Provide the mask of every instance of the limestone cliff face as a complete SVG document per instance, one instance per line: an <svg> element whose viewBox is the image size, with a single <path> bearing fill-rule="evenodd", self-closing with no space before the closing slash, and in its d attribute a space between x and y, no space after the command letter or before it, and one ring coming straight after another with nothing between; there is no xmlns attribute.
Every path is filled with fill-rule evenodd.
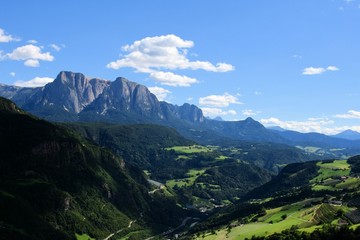
<svg viewBox="0 0 360 240"><path fill-rule="evenodd" d="M205 118L203 114L201 109L194 105L189 105L191 104L186 103L181 106L173 105L165 102L161 102L161 104L162 110L167 119L180 119L193 123L201 123L205 121Z"/></svg>
<svg viewBox="0 0 360 240"><path fill-rule="evenodd" d="M147 87L120 77L113 82L96 78L88 78L84 74L66 71L59 73L55 80L43 87L35 88L24 88L4 85L0 85L0 95L12 100L24 109L36 115L49 120L56 121L74 121L81 120L86 121L103 120L115 122L139 123L144 122L151 123L166 122L177 121L185 121L191 123L201 123L205 121L202 111L194 105L186 104L179 106L159 101L154 94L149 91Z"/></svg>
<svg viewBox="0 0 360 240"><path fill-rule="evenodd" d="M50 106L54 105L58 107L62 108L66 111L71 112L78 113L82 111L84 107L85 107L96 99L110 83L107 81L95 78L86 78L83 74L79 73L67 72L60 72L56 78L53 82L46 85L30 102L26 104L28 110L29 109L36 108L40 106Z"/></svg>
<svg viewBox="0 0 360 240"><path fill-rule="evenodd" d="M144 86L128 80L124 78L118 78L108 86L103 92L86 110L96 110L97 113L103 115L110 115L114 112L121 112L124 114L133 112L134 113L146 117L157 118L161 119L163 117L158 99Z"/></svg>

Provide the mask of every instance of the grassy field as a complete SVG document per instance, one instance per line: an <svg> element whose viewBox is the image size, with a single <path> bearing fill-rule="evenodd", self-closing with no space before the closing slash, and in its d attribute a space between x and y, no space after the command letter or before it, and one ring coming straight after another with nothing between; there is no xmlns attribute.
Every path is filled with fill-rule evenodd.
<svg viewBox="0 0 360 240"><path fill-rule="evenodd" d="M193 184L197 177L198 177L203 174L207 170L205 169L190 169L187 174L188 177L187 178L179 179L174 179L166 181L166 185L171 188L172 188L176 185L179 187L185 186L189 186Z"/></svg>
<svg viewBox="0 0 360 240"><path fill-rule="evenodd" d="M289 205L281 207L266 210L266 215L258 218L256 222L252 222L245 224L241 224L237 222L233 222L234 227L225 227L219 230L210 232L204 234L200 234L197 239L214 240L224 239L235 240L242 240L246 238L250 238L253 236L267 236L276 232L280 232L293 226L297 226L302 231L312 232L317 228L321 228L318 222L325 223L330 223L337 224L338 219L337 214L338 210L348 211L348 207L339 206L335 206L328 204L321 203L316 205L311 205L310 202L317 202L321 199L317 198L318 199L309 199Z"/></svg>
<svg viewBox="0 0 360 240"><path fill-rule="evenodd" d="M79 240L95 240L95 238L91 238L89 235L85 234L81 234L81 235L76 233L76 239Z"/></svg>
<svg viewBox="0 0 360 240"><path fill-rule="evenodd" d="M173 150L177 153L191 154L192 153L208 152L212 152L213 150L211 148L199 145L194 145L190 146L176 146L169 148L165 148L168 150Z"/></svg>
<svg viewBox="0 0 360 240"><path fill-rule="evenodd" d="M358 178L351 177L342 182L336 185L336 188L341 189L350 189L359 188L360 184L360 179Z"/></svg>
<svg viewBox="0 0 360 240"><path fill-rule="evenodd" d="M350 172L350 166L347 162L346 160L335 160L331 163L327 163L319 162L316 164L320 167L318 176L311 180L312 183L316 183L330 178L345 176L349 176Z"/></svg>

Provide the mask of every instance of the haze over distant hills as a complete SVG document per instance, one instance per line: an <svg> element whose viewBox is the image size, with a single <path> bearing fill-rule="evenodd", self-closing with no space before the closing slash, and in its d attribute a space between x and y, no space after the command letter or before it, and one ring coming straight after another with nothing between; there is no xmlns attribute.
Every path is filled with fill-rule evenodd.
<svg viewBox="0 0 360 240"><path fill-rule="evenodd" d="M339 138L351 140L360 140L360 133L356 131L350 130L346 130L338 134L332 136Z"/></svg>
<svg viewBox="0 0 360 240"><path fill-rule="evenodd" d="M215 142L220 142L224 143L235 140L259 142L268 142L284 144L295 146L299 145L304 146L354 148L359 148L360 142L358 135L354 132L348 132L333 136L316 133L301 133L292 131L268 129L258 122L251 118L240 121L219 121L219 119L209 119L204 116L201 109L194 105L186 103L180 106L161 101L144 86L121 77L113 81L87 77L81 73L64 71L59 73L55 80L43 87L33 88L24 88L4 85L0 85L0 96L9 98L25 110L47 120L65 122L81 121L86 122L96 121L116 123L149 123L169 126L174 128L186 137L204 144L211 144Z"/></svg>

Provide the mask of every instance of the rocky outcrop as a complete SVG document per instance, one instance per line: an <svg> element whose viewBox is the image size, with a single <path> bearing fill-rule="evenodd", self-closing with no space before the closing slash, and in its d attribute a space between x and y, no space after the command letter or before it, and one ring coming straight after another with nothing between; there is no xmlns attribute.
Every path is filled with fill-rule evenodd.
<svg viewBox="0 0 360 240"><path fill-rule="evenodd" d="M55 80L40 88L24 88L4 85L0 85L0 95L12 100L24 109L36 115L49 120L56 121L78 121L76 120L89 121L100 120L115 122L138 123L142 122L153 123L177 121L183 121L191 123L201 123L205 120L201 110L194 105L186 104L179 106L160 101L144 86L121 77L118 78L113 82L96 78L89 78L81 73L77 73L66 71L59 73Z"/></svg>
<svg viewBox="0 0 360 240"><path fill-rule="evenodd" d="M96 78L86 78L83 74L79 73L67 72L60 72L56 78L53 82L48 84L31 99L25 104L24 103L24 108L30 111L38 108L42 106L48 106L46 107L56 106L64 109L65 111L73 113L77 113L81 112L84 108L96 99L110 83L109 81L103 80Z"/></svg>
<svg viewBox="0 0 360 240"><path fill-rule="evenodd" d="M161 119L163 117L158 99L144 86L128 80L124 78L118 78L108 86L96 100L87 107L84 111L93 111L100 115L107 116L111 117L112 114L117 113L127 114L135 113L138 115L150 118L157 118Z"/></svg>

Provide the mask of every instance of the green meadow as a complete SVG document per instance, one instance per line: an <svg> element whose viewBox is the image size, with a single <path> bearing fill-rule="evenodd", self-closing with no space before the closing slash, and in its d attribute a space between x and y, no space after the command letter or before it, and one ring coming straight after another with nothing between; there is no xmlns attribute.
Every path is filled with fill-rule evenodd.
<svg viewBox="0 0 360 240"><path fill-rule="evenodd" d="M227 226L217 230L199 235L197 239L214 240L222 239L237 240L242 240L246 238L251 239L252 236L267 236L277 232L280 232L295 226L301 231L311 232L322 226L318 224L329 223L337 224L339 218L337 215L339 210L348 211L348 208L341 206L335 206L328 204L321 203L315 205L311 205L311 202L317 202L321 199L309 199L304 201L303 201L281 207L266 210L266 214L259 218L252 219L252 222L244 224L237 222L232 222L231 227Z"/></svg>
<svg viewBox="0 0 360 240"><path fill-rule="evenodd" d="M212 152L213 150L211 148L199 145L194 145L190 146L176 146L168 148L165 149L168 150L173 150L177 153L191 154L194 153L208 152Z"/></svg>

